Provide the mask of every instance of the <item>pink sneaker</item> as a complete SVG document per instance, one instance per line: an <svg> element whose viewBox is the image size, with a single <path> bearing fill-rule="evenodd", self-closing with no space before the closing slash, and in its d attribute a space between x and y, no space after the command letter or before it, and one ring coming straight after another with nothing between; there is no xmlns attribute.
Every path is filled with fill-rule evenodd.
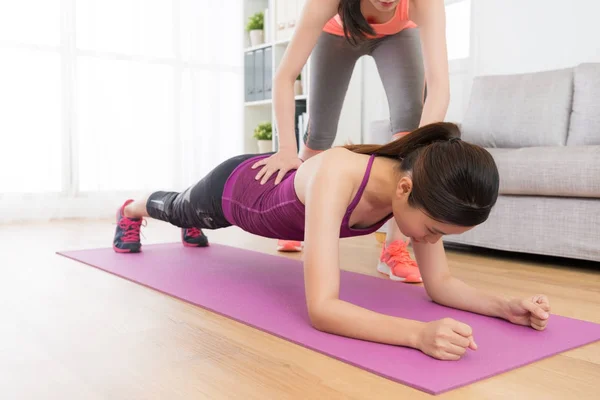
<svg viewBox="0 0 600 400"><path fill-rule="evenodd" d="M189 247L209 247L208 237L203 233L201 229L197 228L181 228L181 239L184 246Z"/></svg>
<svg viewBox="0 0 600 400"><path fill-rule="evenodd" d="M121 206L117 212L117 225L113 241L113 249L119 253L137 253L141 251L140 230L143 220L142 218L132 218L124 217L123 209L134 200L128 200Z"/></svg>
<svg viewBox="0 0 600 400"><path fill-rule="evenodd" d="M278 240L277 250L281 252L298 252L302 251L302 244L300 241Z"/></svg>
<svg viewBox="0 0 600 400"><path fill-rule="evenodd" d="M377 269L380 273L388 275L391 280L400 281L407 283L420 283L422 280L417 263L411 258L407 248L407 242L400 241L396 241L386 247L384 244Z"/></svg>

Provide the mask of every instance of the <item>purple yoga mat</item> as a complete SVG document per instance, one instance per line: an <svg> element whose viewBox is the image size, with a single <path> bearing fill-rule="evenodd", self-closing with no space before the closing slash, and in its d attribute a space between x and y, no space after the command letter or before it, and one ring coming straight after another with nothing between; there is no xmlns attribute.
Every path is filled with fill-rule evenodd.
<svg viewBox="0 0 600 400"><path fill-rule="evenodd" d="M98 268L207 309L379 375L435 395L524 365L558 353L600 340L600 325L588 322L552 315L546 330L541 332L504 321L448 308L432 303L422 288L369 276L343 271L341 275L341 298L366 308L391 315L424 321L450 317L471 325L479 350L468 352L460 361L439 361L413 349L381 344L341 337L317 331L310 326L305 303L302 265L299 261L215 244L207 248L187 248L177 244L145 245L139 254L117 254L111 248L61 252L59 254Z"/></svg>

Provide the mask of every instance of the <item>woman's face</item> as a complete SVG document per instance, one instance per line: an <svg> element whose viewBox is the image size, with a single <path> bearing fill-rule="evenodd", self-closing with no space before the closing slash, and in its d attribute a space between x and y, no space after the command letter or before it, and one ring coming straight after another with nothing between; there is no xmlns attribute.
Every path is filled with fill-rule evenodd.
<svg viewBox="0 0 600 400"><path fill-rule="evenodd" d="M408 198L412 189L412 180L406 176L401 178L398 184L392 207L395 220L401 232L415 242L419 242L436 243L443 235L456 234L460 234L473 228L453 225L439 222L431 218L423 211L408 204Z"/></svg>
<svg viewBox="0 0 600 400"><path fill-rule="evenodd" d="M399 1L400 0L370 0L370 1L375 8L379 11L383 12L393 10L398 5Z"/></svg>

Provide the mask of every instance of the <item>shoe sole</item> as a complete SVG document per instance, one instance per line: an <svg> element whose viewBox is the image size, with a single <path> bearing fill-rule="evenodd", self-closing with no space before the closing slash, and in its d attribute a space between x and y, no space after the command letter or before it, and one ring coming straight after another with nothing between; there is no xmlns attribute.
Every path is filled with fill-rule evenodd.
<svg viewBox="0 0 600 400"><path fill-rule="evenodd" d="M385 262L381 261L380 260L377 267L377 271L383 274L388 276L390 280L408 283L422 283L422 278L418 278L417 280L413 279L409 279L401 277L399 277L393 274L391 269Z"/></svg>
<svg viewBox="0 0 600 400"><path fill-rule="evenodd" d="M113 248L115 252L120 253L137 253L141 252L141 245L139 249L121 249L113 245Z"/></svg>
<svg viewBox="0 0 600 400"><path fill-rule="evenodd" d="M198 244L194 243L189 243L182 240L182 243L184 247L209 247L209 244L207 243L202 243Z"/></svg>
<svg viewBox="0 0 600 400"><path fill-rule="evenodd" d="M300 252L302 251L302 247L301 246L297 246L291 245L285 244L287 245L279 246L278 244L277 251L282 252Z"/></svg>

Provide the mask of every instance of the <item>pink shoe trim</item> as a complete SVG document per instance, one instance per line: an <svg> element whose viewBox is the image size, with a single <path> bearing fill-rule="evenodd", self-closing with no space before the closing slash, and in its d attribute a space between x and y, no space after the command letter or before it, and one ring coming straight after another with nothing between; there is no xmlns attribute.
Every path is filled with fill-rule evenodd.
<svg viewBox="0 0 600 400"><path fill-rule="evenodd" d="M302 249L302 243L299 241L297 241L279 240L278 243L277 250L281 252L300 252Z"/></svg>

